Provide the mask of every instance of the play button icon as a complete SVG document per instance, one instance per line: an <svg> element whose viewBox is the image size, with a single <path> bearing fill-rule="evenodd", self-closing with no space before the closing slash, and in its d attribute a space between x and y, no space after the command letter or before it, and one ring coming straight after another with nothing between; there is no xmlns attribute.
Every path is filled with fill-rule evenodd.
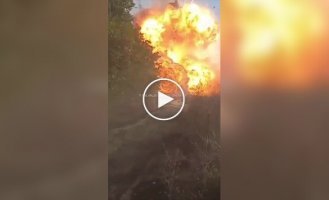
<svg viewBox="0 0 329 200"><path fill-rule="evenodd" d="M175 99L159 91L158 92L158 108L160 108L165 105L173 101Z"/></svg>
<svg viewBox="0 0 329 200"><path fill-rule="evenodd" d="M148 115L157 120L164 121L170 120L178 116L182 111L184 107L185 101L185 97L184 92L181 86L173 80L165 78L161 78L155 80L148 84L143 93L143 105L145 110ZM162 89L164 85L170 88L170 91Z"/></svg>

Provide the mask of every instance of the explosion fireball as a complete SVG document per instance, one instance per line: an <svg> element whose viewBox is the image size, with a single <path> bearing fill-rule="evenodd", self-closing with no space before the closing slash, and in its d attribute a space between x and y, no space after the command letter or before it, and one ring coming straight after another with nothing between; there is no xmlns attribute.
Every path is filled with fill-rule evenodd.
<svg viewBox="0 0 329 200"><path fill-rule="evenodd" d="M219 50L219 29L215 19L208 10L193 3L189 3L179 7L169 5L164 9L154 9L145 11L137 17L137 22L141 27L140 32L144 41L148 42L153 49L153 53L159 54L159 59L155 63L158 77L171 79L177 82L191 94L201 96L213 95L219 92ZM161 85L160 88L163 92L170 93L175 91L168 85ZM216 56L210 56L215 54L211 48L214 44L218 46ZM217 58L217 62L212 61Z"/></svg>

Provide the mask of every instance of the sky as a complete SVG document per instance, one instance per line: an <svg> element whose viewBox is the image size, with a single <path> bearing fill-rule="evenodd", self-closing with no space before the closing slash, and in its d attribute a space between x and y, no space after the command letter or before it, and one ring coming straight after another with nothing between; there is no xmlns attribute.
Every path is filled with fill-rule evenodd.
<svg viewBox="0 0 329 200"><path fill-rule="evenodd" d="M213 10L213 14L214 12L219 18L219 12L220 0L179 0L179 1L181 4L185 2L190 2L192 1L200 5L202 5L209 8L209 9ZM159 2L165 2L167 1L165 0L140 0L140 2L143 8L149 8L155 5L159 4ZM168 0L167 2L174 2L174 0ZM137 0L134 0L137 6L138 5Z"/></svg>

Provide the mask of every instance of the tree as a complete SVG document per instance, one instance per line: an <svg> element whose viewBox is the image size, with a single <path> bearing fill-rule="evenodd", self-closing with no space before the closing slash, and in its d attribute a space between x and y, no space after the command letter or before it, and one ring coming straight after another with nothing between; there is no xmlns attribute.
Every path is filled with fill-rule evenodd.
<svg viewBox="0 0 329 200"><path fill-rule="evenodd" d="M109 22L108 29L109 63L109 73L110 89L120 85L118 81L127 79L127 76L129 76L130 72L141 70L147 71L153 69L153 64L155 57L151 52L151 48L146 43L142 41L140 36L139 29L133 22L133 17L130 12L134 6L133 0L110 0L108 6L109 4ZM130 74L136 74L135 72Z"/></svg>

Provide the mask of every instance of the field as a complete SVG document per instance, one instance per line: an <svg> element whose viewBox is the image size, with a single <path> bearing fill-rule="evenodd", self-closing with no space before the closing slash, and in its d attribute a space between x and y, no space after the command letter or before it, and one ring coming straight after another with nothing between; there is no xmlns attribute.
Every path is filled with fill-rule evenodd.
<svg viewBox="0 0 329 200"><path fill-rule="evenodd" d="M187 103L182 113L176 118L170 121L164 122L155 120L147 115L141 104L141 99L127 98L117 99L117 104L114 102L110 103L109 128L109 199L115 199L148 200L155 199L160 200L183 199L194 199L198 200L205 199L210 200L219 198L219 161L220 157L219 134L219 104L220 106L219 96L211 97L196 97L188 96Z"/></svg>

